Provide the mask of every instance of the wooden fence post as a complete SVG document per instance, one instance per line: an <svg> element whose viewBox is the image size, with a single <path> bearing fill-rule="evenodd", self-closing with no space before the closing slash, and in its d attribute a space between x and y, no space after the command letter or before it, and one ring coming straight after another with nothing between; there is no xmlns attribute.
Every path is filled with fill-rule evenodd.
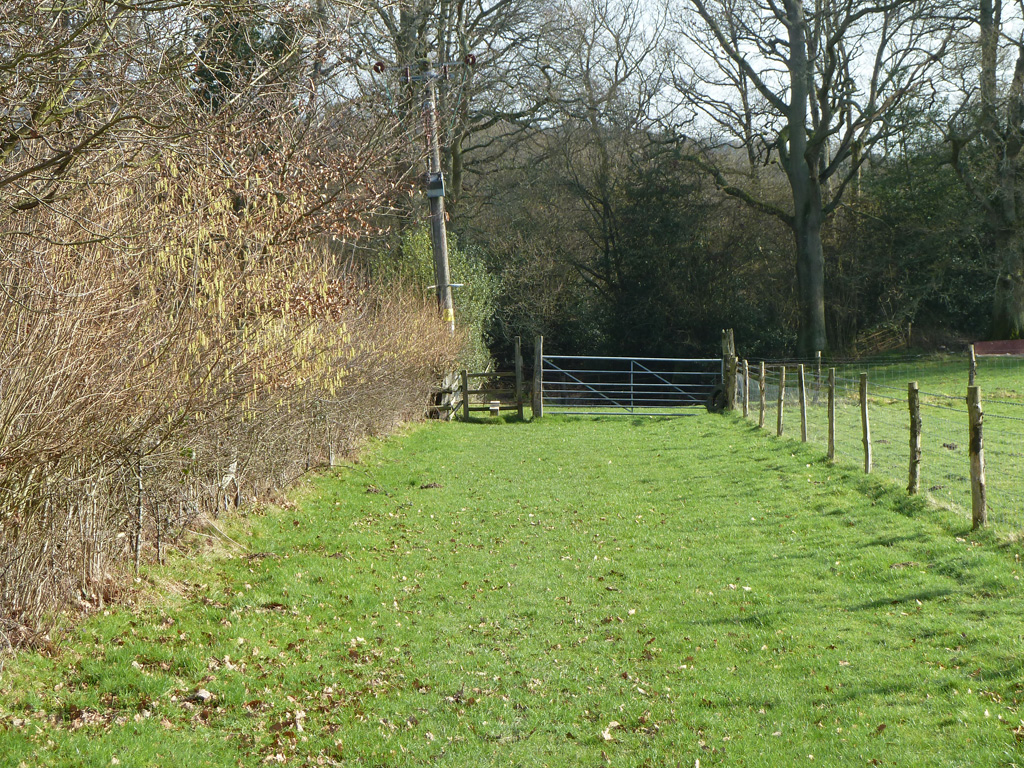
<svg viewBox="0 0 1024 768"><path fill-rule="evenodd" d="M469 389L468 370L464 369L461 372L462 400L463 420L469 420Z"/></svg>
<svg viewBox="0 0 1024 768"><path fill-rule="evenodd" d="M913 495L919 493L920 481L920 468L922 455L921 438L921 432L922 426L920 408L919 388L918 382L914 381L908 383L908 404L910 419L910 454L909 465L908 494Z"/></svg>
<svg viewBox="0 0 1024 768"><path fill-rule="evenodd" d="M758 424L759 428L764 428L766 408L766 369L765 362L761 360L759 368L759 398L760 402L759 419Z"/></svg>
<svg viewBox="0 0 1024 768"><path fill-rule="evenodd" d="M816 360L815 381L813 389L813 402L816 406L819 400L822 370L822 353L819 349L816 353Z"/></svg>
<svg viewBox="0 0 1024 768"><path fill-rule="evenodd" d="M733 365L735 370L734 381L735 388L734 395L734 401L736 404L736 409L741 409L741 395L740 391L742 383L740 360L737 356L733 355Z"/></svg>
<svg viewBox="0 0 1024 768"><path fill-rule="evenodd" d="M976 382L977 362L974 344L969 344L969 386L974 386Z"/></svg>
<svg viewBox="0 0 1024 768"><path fill-rule="evenodd" d="M735 343L733 329L722 329L722 383L726 396L726 409L732 411L735 407L735 389L736 385L735 368L732 361L735 356Z"/></svg>
<svg viewBox="0 0 1024 768"><path fill-rule="evenodd" d="M515 397L519 419L523 421L524 415L523 380L523 363L521 351L521 337L517 335L514 339L515 365Z"/></svg>
<svg viewBox="0 0 1024 768"><path fill-rule="evenodd" d="M728 355L726 359L726 378L725 385L727 397L727 410L734 411L736 407L737 369L737 359L735 355Z"/></svg>
<svg viewBox="0 0 1024 768"><path fill-rule="evenodd" d="M784 409L785 387L786 368L784 365L780 367L780 376L778 396L777 419L777 436L782 437L784 433Z"/></svg>
<svg viewBox="0 0 1024 768"><path fill-rule="evenodd" d="M864 450L864 471L869 474L872 469L872 452L867 395L867 383L868 375L865 371L860 374L860 396L863 446Z"/></svg>
<svg viewBox="0 0 1024 768"><path fill-rule="evenodd" d="M828 379L828 439L827 456L830 461L835 461L835 401L836 379L836 368L830 368Z"/></svg>
<svg viewBox="0 0 1024 768"><path fill-rule="evenodd" d="M736 354L734 335L733 329L729 328L722 331L722 350L723 358L732 355Z"/></svg>
<svg viewBox="0 0 1024 768"><path fill-rule="evenodd" d="M798 379L799 399L801 426L801 441L807 443L807 404L805 378L805 369L803 364L799 364L798 369Z"/></svg>
<svg viewBox="0 0 1024 768"><path fill-rule="evenodd" d="M533 418L541 418L543 415L543 336L538 335L535 340L535 350L534 373L532 396L532 412Z"/></svg>
<svg viewBox="0 0 1024 768"><path fill-rule="evenodd" d="M972 496L972 526L974 530L987 524L987 510L982 422L983 418L980 386L969 386L967 399L969 418L969 444Z"/></svg>
<svg viewBox="0 0 1024 768"><path fill-rule="evenodd" d="M743 388L742 413L745 420L749 415L749 399L750 373L749 362L745 359L743 362L743 379L744 383Z"/></svg>

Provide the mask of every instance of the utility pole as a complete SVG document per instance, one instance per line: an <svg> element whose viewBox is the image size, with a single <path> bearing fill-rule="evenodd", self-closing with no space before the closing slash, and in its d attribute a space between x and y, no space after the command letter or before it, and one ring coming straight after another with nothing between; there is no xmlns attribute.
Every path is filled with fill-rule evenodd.
<svg viewBox="0 0 1024 768"><path fill-rule="evenodd" d="M428 167L426 187L430 213L430 222L437 300L443 321L448 325L449 333L454 335L455 325L448 256L444 198L444 181L442 172L436 114L436 92L434 81L438 75L431 67L429 60L423 60L424 71L422 76L425 82L423 107L424 131L428 152Z"/></svg>
<svg viewBox="0 0 1024 768"><path fill-rule="evenodd" d="M450 333L454 334L455 327L446 231L446 219L444 199L445 189L437 125L436 89L435 80L448 78L449 68L458 65L473 66L477 60L473 54L467 54L461 62L450 62L441 64L439 72L435 70L429 58L420 59L417 73L409 67L400 67L402 83L423 83L423 102L422 111L427 154L426 190L430 214L430 226L438 307L443 320L447 325ZM373 67L375 73L382 74L393 68L383 62L376 62Z"/></svg>

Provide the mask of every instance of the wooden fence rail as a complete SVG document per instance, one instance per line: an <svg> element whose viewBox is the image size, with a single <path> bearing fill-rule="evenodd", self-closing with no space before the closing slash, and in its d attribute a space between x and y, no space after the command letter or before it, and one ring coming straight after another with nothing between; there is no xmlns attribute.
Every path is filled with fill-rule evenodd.
<svg viewBox="0 0 1024 768"><path fill-rule="evenodd" d="M520 419L524 419L524 404L526 393L523 377L523 367L520 337L516 337L514 344L514 370L475 372L461 371L460 406L462 418L468 420L472 412L486 412L493 415L502 411L516 411ZM471 387L471 381L483 380L486 386Z"/></svg>

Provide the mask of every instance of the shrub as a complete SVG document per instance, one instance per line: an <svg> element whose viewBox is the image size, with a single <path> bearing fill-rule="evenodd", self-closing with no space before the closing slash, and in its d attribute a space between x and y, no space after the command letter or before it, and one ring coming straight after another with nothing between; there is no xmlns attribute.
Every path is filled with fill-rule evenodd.
<svg viewBox="0 0 1024 768"><path fill-rule="evenodd" d="M0 305L0 519L0 609L9 634L26 636L62 606L102 603L111 584L142 557L159 557L163 544L224 507L262 495L401 422L422 415L432 387L459 352L428 298L393 286L374 290L351 275L337 274L294 223L302 201L251 184L245 195L212 177L196 146L186 158L167 151L149 158L132 177L110 187L99 185L57 206L11 218L1 239L0 281L9 295Z"/></svg>

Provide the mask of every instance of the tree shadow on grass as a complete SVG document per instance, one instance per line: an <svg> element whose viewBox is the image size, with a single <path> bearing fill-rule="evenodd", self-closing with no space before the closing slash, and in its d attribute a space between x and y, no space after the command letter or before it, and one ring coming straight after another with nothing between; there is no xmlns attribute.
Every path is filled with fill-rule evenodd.
<svg viewBox="0 0 1024 768"><path fill-rule="evenodd" d="M934 537L924 532L917 532L919 533L895 536L879 537L860 545L860 548L881 547L889 548L897 544L903 544L912 542L925 543L932 541Z"/></svg>
<svg viewBox="0 0 1024 768"><path fill-rule="evenodd" d="M943 589L941 590L932 590L913 593L894 598L885 598L867 602L854 606L849 609L855 611L872 610L883 607L900 605L919 602L923 603L927 601L953 594L952 590Z"/></svg>
<svg viewBox="0 0 1024 768"><path fill-rule="evenodd" d="M503 414L495 417L487 416L471 416L467 419L460 416L457 421L464 424L484 425L493 426L520 426L529 424L531 420L528 418L519 419L518 414Z"/></svg>
<svg viewBox="0 0 1024 768"><path fill-rule="evenodd" d="M695 619L692 623L708 627L719 626L750 626L762 629L770 629L774 627L779 617L778 613L770 613L756 612L746 614L742 616L725 616L707 619Z"/></svg>

